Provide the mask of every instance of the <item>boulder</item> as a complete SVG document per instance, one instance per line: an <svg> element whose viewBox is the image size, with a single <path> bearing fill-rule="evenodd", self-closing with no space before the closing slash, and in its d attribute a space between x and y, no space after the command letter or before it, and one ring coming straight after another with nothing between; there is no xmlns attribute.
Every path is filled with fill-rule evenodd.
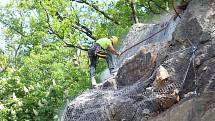
<svg viewBox="0 0 215 121"><path fill-rule="evenodd" d="M159 24L137 24L132 27L131 30L127 36L125 45L121 50L123 54L118 62L117 61L118 70L116 78L108 83L104 84L102 89L95 89L89 90L78 96L67 105L62 116L62 121L144 121L148 120L155 121L214 121L215 101L215 20L215 0L192 0L187 7L187 8L181 16L181 19L172 20ZM107 88L112 85L117 83L117 89Z"/></svg>

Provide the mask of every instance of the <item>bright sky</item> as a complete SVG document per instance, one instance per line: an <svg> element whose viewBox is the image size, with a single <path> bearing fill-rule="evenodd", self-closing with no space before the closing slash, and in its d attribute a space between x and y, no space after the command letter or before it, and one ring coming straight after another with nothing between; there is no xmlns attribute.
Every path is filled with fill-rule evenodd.
<svg viewBox="0 0 215 121"><path fill-rule="evenodd" d="M2 38L1 35L2 37L1 30L1 29L0 29L0 47L1 49L5 49L5 42ZM9 1L10 0L0 0L0 5L6 5ZM0 28L1 28L2 28L2 25L0 23Z"/></svg>
<svg viewBox="0 0 215 121"><path fill-rule="evenodd" d="M0 0L0 4L3 5L7 4L9 1L10 0Z"/></svg>

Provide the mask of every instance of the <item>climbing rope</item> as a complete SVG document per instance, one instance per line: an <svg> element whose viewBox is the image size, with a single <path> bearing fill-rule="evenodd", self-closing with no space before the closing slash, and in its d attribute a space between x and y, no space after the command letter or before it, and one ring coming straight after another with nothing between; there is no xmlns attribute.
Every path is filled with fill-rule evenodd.
<svg viewBox="0 0 215 121"><path fill-rule="evenodd" d="M127 51L134 47L147 40L153 37L164 30L168 27L169 23L168 24L157 32L151 35L145 39L135 44L121 52L121 55L125 53Z"/></svg>
<svg viewBox="0 0 215 121"><path fill-rule="evenodd" d="M166 26L157 32L153 34L147 38L139 42L128 48L121 52L121 56L122 55L127 51L134 47L147 40L151 38L157 34L161 32L167 28L169 24L169 22ZM181 17L179 13L178 13L175 7L175 0L172 0L172 6L176 14L180 19ZM172 19L171 17L170 19Z"/></svg>

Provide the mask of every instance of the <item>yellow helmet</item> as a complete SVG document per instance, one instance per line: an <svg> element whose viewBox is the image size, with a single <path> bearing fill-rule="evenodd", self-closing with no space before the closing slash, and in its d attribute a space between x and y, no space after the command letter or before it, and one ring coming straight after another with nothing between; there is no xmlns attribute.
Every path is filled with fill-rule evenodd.
<svg viewBox="0 0 215 121"><path fill-rule="evenodd" d="M118 37L114 36L112 36L112 42L115 47L118 43Z"/></svg>

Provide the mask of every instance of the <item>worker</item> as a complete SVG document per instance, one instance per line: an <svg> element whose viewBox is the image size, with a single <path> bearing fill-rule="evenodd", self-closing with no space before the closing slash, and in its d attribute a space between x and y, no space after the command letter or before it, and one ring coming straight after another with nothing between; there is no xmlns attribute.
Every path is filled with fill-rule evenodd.
<svg viewBox="0 0 215 121"><path fill-rule="evenodd" d="M88 53L90 61L90 71L91 81L92 85L94 88L98 86L97 85L95 77L96 65L98 57L106 59L107 64L111 74L113 74L114 67L112 58L111 54L118 55L116 56L120 56L120 53L114 48L118 43L118 38L116 36L112 36L109 40L109 38L103 38L99 39L92 45L88 51Z"/></svg>

